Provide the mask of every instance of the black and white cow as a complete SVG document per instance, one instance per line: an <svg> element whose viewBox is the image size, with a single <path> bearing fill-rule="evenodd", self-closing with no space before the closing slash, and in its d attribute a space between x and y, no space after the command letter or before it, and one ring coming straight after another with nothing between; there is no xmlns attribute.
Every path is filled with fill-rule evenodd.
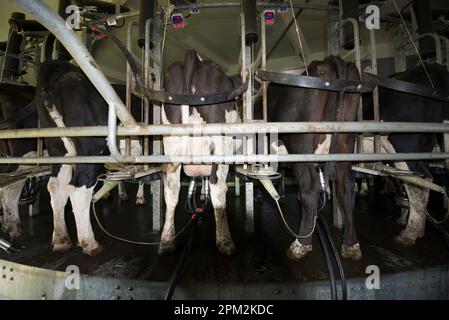
<svg viewBox="0 0 449 320"><path fill-rule="evenodd" d="M449 104L444 102L410 94L402 93L380 87L379 92L380 114L381 120L385 122L424 122L441 123L449 118ZM406 246L414 245L417 239L423 237L425 232L426 210L429 197L429 191L409 184L404 184L408 195L410 208L408 217L403 215L399 221L407 226L395 240L399 243ZM432 152L436 142L441 141L436 134L430 133L400 134L396 133L381 137L382 152L389 153ZM436 64L426 64L426 68L435 88L449 90L449 74L446 67ZM430 82L423 67L418 66L401 73L393 75L392 78L430 87ZM433 179L428 169L428 161L408 161L393 163L396 167L402 170L409 170L422 174L425 178ZM364 105L364 112L367 118L372 117L372 98ZM364 143L365 153L373 150L373 139L365 138Z"/></svg>
<svg viewBox="0 0 449 320"><path fill-rule="evenodd" d="M38 112L42 127L68 126L66 127L107 125L108 111L108 105L88 79L80 69L66 62L46 62L40 68L37 92ZM64 216L64 209L69 197L71 202L77 228L78 244L87 255L94 255L102 251L102 246L98 244L93 233L90 218L90 205L98 175L103 172L104 166L100 164L79 164L75 165L52 165L52 176L49 181L48 186L54 218L54 228L52 242L54 251L64 251L72 248L72 242L67 231ZM68 139L53 138L45 139L45 144L50 156L83 156L108 155L107 141L103 138L90 137ZM132 155L139 155L142 151L139 141L132 139ZM132 106L132 114L140 114L140 99L133 97ZM125 97L125 87L115 84L115 89L123 101ZM123 150L124 144L119 147Z"/></svg>
<svg viewBox="0 0 449 320"><path fill-rule="evenodd" d="M19 201L26 179L21 179L3 188L0 193L3 211L2 229L8 233L12 242L21 236L22 231L19 214ZM25 84L0 83L0 120L10 120L19 111L34 101L35 95L35 88ZM18 139L14 140L0 140L0 157L27 157L36 156L37 144L36 139ZM37 118L37 111L28 115L27 117L8 129L13 129L36 128L38 123ZM25 166L9 165L2 165L0 168L0 173L10 173L23 168Z"/></svg>
<svg viewBox="0 0 449 320"><path fill-rule="evenodd" d="M181 168L183 166L185 174L192 177L201 176L211 176L210 183L210 194L215 213L216 229L216 244L220 253L230 256L235 250L235 246L230 234L226 213L226 198L227 186L226 182L229 166L224 164L214 165L187 165L174 164L164 166L164 192L166 207L166 214L159 251L160 254L172 252L176 248L174 239L175 233L174 221L175 211L178 201L181 184L180 180ZM210 94L233 89L232 80L223 73L212 61L200 59L195 51L189 50L186 55L184 63L176 62L169 67L164 80L164 88L166 92L177 94ZM234 101L210 106L178 106L166 104L163 109L162 118L163 124L191 124L214 123L238 123L240 119ZM215 136L207 137L167 136L163 138L164 151L166 155L218 155L233 154L233 137Z"/></svg>
<svg viewBox="0 0 449 320"><path fill-rule="evenodd" d="M341 94L335 92L270 84L268 91L268 122L347 121L356 121L359 94ZM295 240L287 252L288 256L295 260L299 260L312 250L312 233L318 212L321 190L319 176L314 164L306 163L293 163L294 174L299 186L299 197L301 202L302 214L299 232L300 238ZM351 172L351 163L341 162L343 163L329 163L325 167L329 177L336 185L336 197L345 215L345 223L342 248L341 249L342 256L356 260L361 259L361 251L354 227L353 212L355 201L353 178ZM274 143L271 147L279 154L293 153L298 154L353 153L355 144L355 134L287 134L281 136L278 144ZM308 68L310 76L321 77L328 79L343 79L356 81L360 79L359 72L353 63L345 63L340 57L331 56L323 61L313 61Z"/></svg>

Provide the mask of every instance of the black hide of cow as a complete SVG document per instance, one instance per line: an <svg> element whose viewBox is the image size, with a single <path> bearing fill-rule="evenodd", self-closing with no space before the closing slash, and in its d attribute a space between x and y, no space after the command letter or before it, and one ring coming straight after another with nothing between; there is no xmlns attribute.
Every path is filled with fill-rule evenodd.
<svg viewBox="0 0 449 320"><path fill-rule="evenodd" d="M444 102L414 95L399 92L384 88L380 88L379 93L380 115L381 120L387 122L428 122L441 123L445 120L449 119L449 104ZM389 134L388 139L398 153L423 152L432 152L434 146L440 139L439 135L431 133L401 134L399 133ZM449 74L445 66L434 64L426 64L426 68L431 78L435 88L449 90ZM425 86L431 86L422 65L415 68L393 75L392 78ZM418 172L430 177L426 161L408 161L407 163L411 171ZM364 113L365 119L373 119L373 113L372 98L369 94L364 101Z"/></svg>
<svg viewBox="0 0 449 320"><path fill-rule="evenodd" d="M35 99L35 88L28 85L2 83L0 86L0 121L10 119L20 110L25 107ZM15 157L20 157L31 151L35 151L37 148L37 144L36 139L17 139L13 140L0 140L0 151L2 157L10 156ZM37 128L37 112L34 112L14 126L7 129L14 129ZM0 167L0 171L2 173L15 171L17 169L17 165L5 165Z"/></svg>
<svg viewBox="0 0 449 320"><path fill-rule="evenodd" d="M271 83L268 90L268 122L347 121L356 121L359 94L342 94L335 92L286 86ZM326 170L331 180L336 184L337 198L345 214L345 223L342 252L344 256L355 259L360 259L360 251L357 247L358 242L354 228L353 217L354 200L353 179L351 172L351 163L330 163L326 165ZM302 210L302 215L299 233L301 236L309 234L313 230L314 220L318 209L321 190L319 176L314 164L308 163L293 163L293 171L299 186L299 194ZM321 77L329 79L344 79L356 81L360 79L359 73L354 64L347 64L340 58L332 56L322 61L313 61L308 68L310 76ZM289 154L313 154L319 144L323 142L327 135L321 134L285 134L280 137ZM353 153L356 135L352 134L333 134L329 153ZM298 239L303 246L312 246L312 236L306 239Z"/></svg>
<svg viewBox="0 0 449 320"><path fill-rule="evenodd" d="M55 105L63 119L65 126L69 127L80 126L106 126L108 121L108 105L89 80L79 68L66 62L49 62L42 65L40 69L37 91L38 113L43 128L56 126L43 103ZM104 170L103 164L76 164L70 184L76 187L83 187L89 188L96 184L96 179ZM78 156L110 155L106 139L102 137L91 137L87 138L72 138ZM67 152L60 138L47 138L44 142L50 156L64 156ZM133 95L131 112L136 119L140 119L141 100ZM126 94L126 88L122 85L112 85L120 98L125 102ZM52 171L52 175L57 176L60 166L54 165Z"/></svg>

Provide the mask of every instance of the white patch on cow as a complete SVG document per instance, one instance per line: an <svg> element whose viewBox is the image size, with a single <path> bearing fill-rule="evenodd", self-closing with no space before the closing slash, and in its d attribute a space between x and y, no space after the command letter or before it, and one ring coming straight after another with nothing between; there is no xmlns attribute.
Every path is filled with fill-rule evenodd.
<svg viewBox="0 0 449 320"><path fill-rule="evenodd" d="M271 147L274 151L275 154L282 155L287 155L289 154L287 149L286 149L285 145L278 145L278 143L274 142L271 145Z"/></svg>
<svg viewBox="0 0 449 320"><path fill-rule="evenodd" d="M189 122L189 109L190 109L189 105L181 105L182 124L188 124Z"/></svg>
<svg viewBox="0 0 449 320"><path fill-rule="evenodd" d="M143 181L139 181L138 191L136 197L136 205L144 205L146 202L145 198L144 189L145 185Z"/></svg>
<svg viewBox="0 0 449 320"><path fill-rule="evenodd" d="M191 91L193 95L194 94L196 93L196 88L193 84L191 87Z"/></svg>
<svg viewBox="0 0 449 320"><path fill-rule="evenodd" d="M78 245L82 248L84 253L90 255L95 255L101 251L102 247L98 243L95 238L92 228L90 217L90 206L93 194L94 187L89 188L89 189L84 186L80 188L76 188L70 195L70 199L76 223L77 229L78 241Z"/></svg>
<svg viewBox="0 0 449 320"><path fill-rule="evenodd" d="M315 148L314 154L322 155L323 154L329 154L330 150L331 141L332 139L332 135L330 134L326 134L326 137L324 141L320 144L319 143L316 149Z"/></svg>
<svg viewBox="0 0 449 320"><path fill-rule="evenodd" d="M197 56L200 62L204 61L204 57L203 59L199 54L198 52L197 55Z"/></svg>
<svg viewBox="0 0 449 320"><path fill-rule="evenodd" d="M166 210L165 221L161 237L161 242L159 252L161 254L173 252L175 248L175 240L174 242L175 230L174 220L175 214L175 210L178 203L180 187L181 187L180 176L181 166L178 166L174 172L165 172L164 177L164 198L166 206Z"/></svg>
<svg viewBox="0 0 449 320"><path fill-rule="evenodd" d="M66 227L64 209L70 195L75 189L74 186L69 185L73 173L73 169L72 165L62 165L58 174L57 177L50 177L47 187L50 194L51 205L53 213L53 220L54 226L52 239L53 251L65 251L71 248L72 244Z"/></svg>
<svg viewBox="0 0 449 320"><path fill-rule="evenodd" d="M134 156L138 156L143 154L142 146L141 145L139 140L137 139L131 139L130 143L131 147L130 149L131 153L130 155ZM120 139L119 144L120 152L121 154L125 154L126 152L126 139Z"/></svg>
<svg viewBox="0 0 449 320"><path fill-rule="evenodd" d="M21 236L21 229L19 211L19 201L23 187L24 187L26 179L22 179L11 184L7 186L2 189L2 196L3 218L3 227L4 231L10 235L12 241L16 240L17 238Z"/></svg>
<svg viewBox="0 0 449 320"><path fill-rule="evenodd" d="M210 191L211 199L214 209L216 225L216 244L220 253L227 255L233 254L235 250L235 246L231 236L228 224L226 213L226 199L227 185L226 183L229 166L227 165L218 165L217 174L218 179L216 184L210 184Z"/></svg>
<svg viewBox="0 0 449 320"><path fill-rule="evenodd" d="M236 110L233 110L229 111L225 111L225 122L228 123L241 123L241 119L239 114Z"/></svg>
<svg viewBox="0 0 449 320"><path fill-rule="evenodd" d="M415 243L416 239L424 236L426 219L426 211L429 195L429 190L426 190L404 183L409 200L409 215L406 227L396 239L396 241L404 245L412 245ZM381 136L381 153L388 153L392 154L396 153L394 148L386 136ZM366 153L374 153L374 137L365 137L363 140L363 147ZM405 161L400 161L398 162L394 162L394 166L399 169L405 171L411 171Z"/></svg>
<svg viewBox="0 0 449 320"><path fill-rule="evenodd" d="M171 124L166 115L165 111L165 107L163 105L162 107L161 110L162 108L161 116L162 124L167 125Z"/></svg>

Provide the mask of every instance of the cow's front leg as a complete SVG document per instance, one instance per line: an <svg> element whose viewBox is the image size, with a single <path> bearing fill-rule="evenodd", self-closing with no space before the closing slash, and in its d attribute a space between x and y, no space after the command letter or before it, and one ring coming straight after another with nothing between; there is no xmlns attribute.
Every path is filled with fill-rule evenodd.
<svg viewBox="0 0 449 320"><path fill-rule="evenodd" d="M103 247L99 245L95 238L92 227L90 217L90 207L92 199L94 187L88 188L86 186L76 188L70 195L70 199L76 223L78 239L78 245L82 248L84 253L90 256L94 256L98 254L103 251Z"/></svg>
<svg viewBox="0 0 449 320"><path fill-rule="evenodd" d="M218 165L217 174L217 182L214 184L210 183L210 189L211 199L214 209L216 225L216 244L220 253L228 256L232 255L235 251L235 246L231 236L228 224L226 213L226 199L227 185L226 183L229 167L228 165Z"/></svg>
<svg viewBox="0 0 449 320"><path fill-rule="evenodd" d="M11 241L17 240L22 234L22 229L20 221L19 210L19 201L23 188L25 184L26 180L17 181L3 188L2 204L3 208L3 230L9 234Z"/></svg>
<svg viewBox="0 0 449 320"><path fill-rule="evenodd" d="M74 189L74 187L69 185L72 175L73 170L71 165L62 165L57 176L58 177L50 177L47 187L50 194L51 204L53 215L53 223L54 225L52 239L53 252L64 252L72 248L72 243L66 227L65 218L65 210L64 210L70 194Z"/></svg>
<svg viewBox="0 0 449 320"><path fill-rule="evenodd" d="M166 170L164 176L164 198L166 206L166 210L165 221L161 237L161 241L159 249L159 254L161 255L174 252L176 248L175 241L175 210L178 203L181 183L180 178L181 165L167 165Z"/></svg>
<svg viewBox="0 0 449 320"><path fill-rule="evenodd" d="M418 238L423 237L425 232L426 214L426 209L429 197L429 190L425 190L406 184L405 186L409 201L409 214L407 223L406 228L402 231L400 235L395 238L395 241L400 244L406 246L413 246Z"/></svg>

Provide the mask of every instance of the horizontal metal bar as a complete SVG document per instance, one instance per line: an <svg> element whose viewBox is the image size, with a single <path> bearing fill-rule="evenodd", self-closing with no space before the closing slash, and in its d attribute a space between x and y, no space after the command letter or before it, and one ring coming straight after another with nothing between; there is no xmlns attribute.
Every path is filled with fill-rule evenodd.
<svg viewBox="0 0 449 320"><path fill-rule="evenodd" d="M209 3L187 4L177 5L174 7L178 10L183 10L195 8L200 9L204 9L227 8L240 8L241 5L240 2L223 2L219 3ZM319 5L299 3L294 3L292 8L299 9L304 9L322 11L337 11L339 7L335 6L323 5ZM257 6L271 8L278 8L282 5L278 3L268 3L261 1L257 2ZM286 7L286 5L283 6Z"/></svg>
<svg viewBox="0 0 449 320"><path fill-rule="evenodd" d="M169 156L165 155L157 156L136 156L134 164L180 163L185 164L205 164L220 163L231 164L276 163L294 163L298 162L307 163L332 162L365 162L388 161L406 161L429 160L436 160L449 159L449 153L400 153L396 154L335 154L315 155L303 154L281 155L235 155L225 156L215 155L193 156ZM37 164L68 164L83 163L87 164L102 163L118 163L111 156L78 156L76 157L66 157L14 158L0 158L0 164L26 164L30 165Z"/></svg>
<svg viewBox="0 0 449 320"><path fill-rule="evenodd" d="M223 124L173 125L143 125L136 129L130 129L123 127L118 127L118 136L160 136L205 135L237 135L259 133L277 133L281 134L294 133L396 133L449 133L449 124L437 123L384 122L380 123L372 122L300 122L268 123L258 122L256 123ZM106 137L108 132L106 126L85 127L50 128L32 129L22 129L0 130L0 139L41 138L76 137Z"/></svg>

